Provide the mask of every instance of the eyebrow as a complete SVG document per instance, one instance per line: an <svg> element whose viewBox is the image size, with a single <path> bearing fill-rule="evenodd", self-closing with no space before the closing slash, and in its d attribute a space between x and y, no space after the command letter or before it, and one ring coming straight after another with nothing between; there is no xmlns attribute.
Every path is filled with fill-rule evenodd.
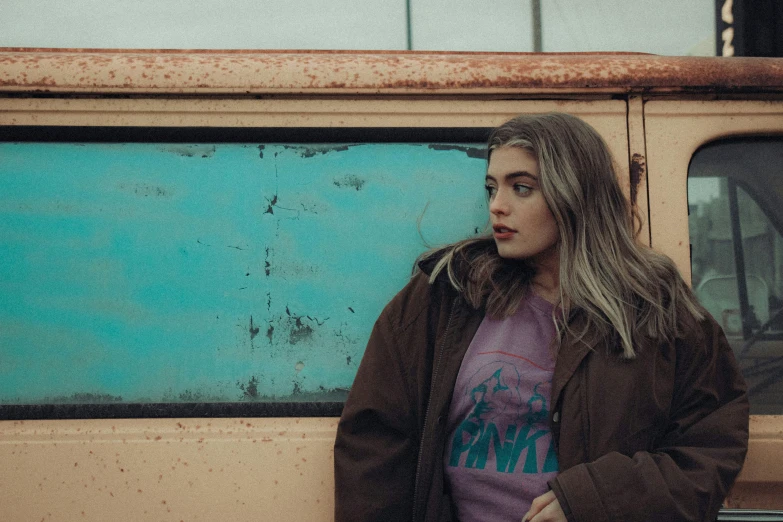
<svg viewBox="0 0 783 522"><path fill-rule="evenodd" d="M539 180L536 176L526 171L517 171L519 172L514 172L506 174L502 176L506 181L510 181L518 178L525 177L535 181ZM489 174L485 175L485 180L497 181L495 177Z"/></svg>

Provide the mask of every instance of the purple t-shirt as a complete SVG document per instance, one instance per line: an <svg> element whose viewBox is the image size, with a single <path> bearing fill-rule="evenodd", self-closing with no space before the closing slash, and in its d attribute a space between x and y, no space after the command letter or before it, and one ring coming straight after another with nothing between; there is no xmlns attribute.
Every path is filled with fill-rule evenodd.
<svg viewBox="0 0 783 522"><path fill-rule="evenodd" d="M555 331L552 315L553 305L538 296L530 295L522 302L514 315L502 320L484 319L471 343L461 364L449 413L444 461L445 475L461 522L482 521L519 521L527 511L533 499L547 491L547 481L555 477L558 469L556 453L548 421L552 378L554 366L551 344Z"/></svg>

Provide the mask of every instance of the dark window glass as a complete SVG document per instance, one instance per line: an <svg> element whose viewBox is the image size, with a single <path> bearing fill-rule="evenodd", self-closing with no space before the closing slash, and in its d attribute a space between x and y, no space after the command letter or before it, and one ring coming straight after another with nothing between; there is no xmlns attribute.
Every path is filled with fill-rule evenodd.
<svg viewBox="0 0 783 522"><path fill-rule="evenodd" d="M762 138L724 141L705 146L694 155L689 170L688 196L693 286L700 301L722 326L735 352L749 386L751 399L751 412L757 414L783 414L783 214L783 138Z"/></svg>

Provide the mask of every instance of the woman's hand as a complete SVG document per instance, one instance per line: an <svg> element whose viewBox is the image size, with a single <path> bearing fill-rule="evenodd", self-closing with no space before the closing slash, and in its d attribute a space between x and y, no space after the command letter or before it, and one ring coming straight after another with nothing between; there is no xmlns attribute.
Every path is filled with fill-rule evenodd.
<svg viewBox="0 0 783 522"><path fill-rule="evenodd" d="M522 522L567 522L565 515L553 491L548 492L534 499L528 512L522 517Z"/></svg>

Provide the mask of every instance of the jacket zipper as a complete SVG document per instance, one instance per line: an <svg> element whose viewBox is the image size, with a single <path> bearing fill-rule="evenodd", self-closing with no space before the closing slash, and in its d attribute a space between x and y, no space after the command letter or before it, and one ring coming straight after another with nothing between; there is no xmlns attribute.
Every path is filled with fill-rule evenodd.
<svg viewBox="0 0 783 522"><path fill-rule="evenodd" d="M422 494L420 490L420 481L422 469L422 457L429 421L431 410L432 400L445 348L446 340L451 329L451 324L457 309L457 305L459 297L454 299L444 335L441 341L434 367L428 400L426 408L423 429L419 447L415 480L414 484L413 511L412 521L415 522L419 519L419 505L421 502L420 498Z"/></svg>

